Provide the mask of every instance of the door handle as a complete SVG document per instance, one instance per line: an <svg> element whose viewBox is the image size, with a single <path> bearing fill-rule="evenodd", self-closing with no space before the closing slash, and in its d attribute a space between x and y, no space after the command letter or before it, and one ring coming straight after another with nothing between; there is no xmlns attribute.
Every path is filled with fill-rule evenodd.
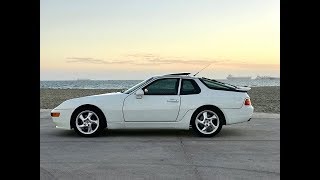
<svg viewBox="0 0 320 180"><path fill-rule="evenodd" d="M179 100L175 99L171 99L167 100L167 102L179 102Z"/></svg>

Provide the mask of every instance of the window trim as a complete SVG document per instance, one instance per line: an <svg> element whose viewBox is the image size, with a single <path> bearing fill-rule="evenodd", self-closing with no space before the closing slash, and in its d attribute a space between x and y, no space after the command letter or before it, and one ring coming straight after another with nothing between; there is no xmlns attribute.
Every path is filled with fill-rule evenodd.
<svg viewBox="0 0 320 180"><path fill-rule="evenodd" d="M142 87L141 89L144 91L144 89L151 85L155 82L160 80L169 79L176 79L177 81L175 87L176 85L175 90L176 88L176 94L172 95L174 94L143 94L146 96L160 96L158 95L167 96L175 96L179 95L180 92L179 91L181 78L176 77L170 78L171 77L168 77L164 78L160 78L156 79L148 84Z"/></svg>
<svg viewBox="0 0 320 180"><path fill-rule="evenodd" d="M197 82L193 79L182 79L180 85L181 83L180 88L180 94L178 95L191 95L200 94L201 93L201 89ZM197 93L187 94L181 94L183 86L182 82L183 80L187 80L191 81L191 84L199 91Z"/></svg>
<svg viewBox="0 0 320 180"><path fill-rule="evenodd" d="M180 97L181 92L182 78L179 78L179 85L178 90L178 94Z"/></svg>

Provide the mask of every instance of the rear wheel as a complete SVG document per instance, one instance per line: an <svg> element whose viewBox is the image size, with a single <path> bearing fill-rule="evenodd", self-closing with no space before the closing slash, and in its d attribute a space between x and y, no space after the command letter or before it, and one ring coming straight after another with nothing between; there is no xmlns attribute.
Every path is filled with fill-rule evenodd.
<svg viewBox="0 0 320 180"><path fill-rule="evenodd" d="M222 115L214 110L208 109L204 109L197 111L193 116L191 122L193 130L200 136L205 137L210 137L214 136L219 133L221 129L223 124L222 121Z"/></svg>
<svg viewBox="0 0 320 180"><path fill-rule="evenodd" d="M78 109L77 109L73 115L72 118L72 125L74 129L74 130L78 135L86 137L91 137L98 136L102 131L104 129L105 119L103 114L95 108L89 107L82 107Z"/></svg>

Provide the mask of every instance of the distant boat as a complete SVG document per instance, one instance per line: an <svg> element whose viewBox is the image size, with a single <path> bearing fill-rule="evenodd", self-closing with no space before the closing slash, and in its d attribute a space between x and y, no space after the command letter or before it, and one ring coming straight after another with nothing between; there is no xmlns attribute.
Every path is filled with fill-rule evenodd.
<svg viewBox="0 0 320 180"><path fill-rule="evenodd" d="M229 80L251 80L251 76L240 76L236 77L231 75L228 75L227 78Z"/></svg>
<svg viewBox="0 0 320 180"><path fill-rule="evenodd" d="M254 79L260 80L258 79L265 79L272 80L281 79L278 77L264 76L258 76Z"/></svg>
<svg viewBox="0 0 320 180"><path fill-rule="evenodd" d="M75 80L77 81L90 81L92 79L82 79L78 78L78 79Z"/></svg>

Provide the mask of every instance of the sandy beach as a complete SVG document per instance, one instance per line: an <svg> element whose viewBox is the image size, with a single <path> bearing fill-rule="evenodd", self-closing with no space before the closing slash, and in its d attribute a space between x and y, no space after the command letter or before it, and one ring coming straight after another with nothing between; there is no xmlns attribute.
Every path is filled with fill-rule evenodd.
<svg viewBox="0 0 320 180"><path fill-rule="evenodd" d="M64 101L68 99L85 96L105 93L121 91L117 89L40 89L40 109L51 109L57 106ZM280 113L280 86L274 86L272 87L253 87L248 93L251 99L253 105L255 109L255 112L276 113Z"/></svg>

